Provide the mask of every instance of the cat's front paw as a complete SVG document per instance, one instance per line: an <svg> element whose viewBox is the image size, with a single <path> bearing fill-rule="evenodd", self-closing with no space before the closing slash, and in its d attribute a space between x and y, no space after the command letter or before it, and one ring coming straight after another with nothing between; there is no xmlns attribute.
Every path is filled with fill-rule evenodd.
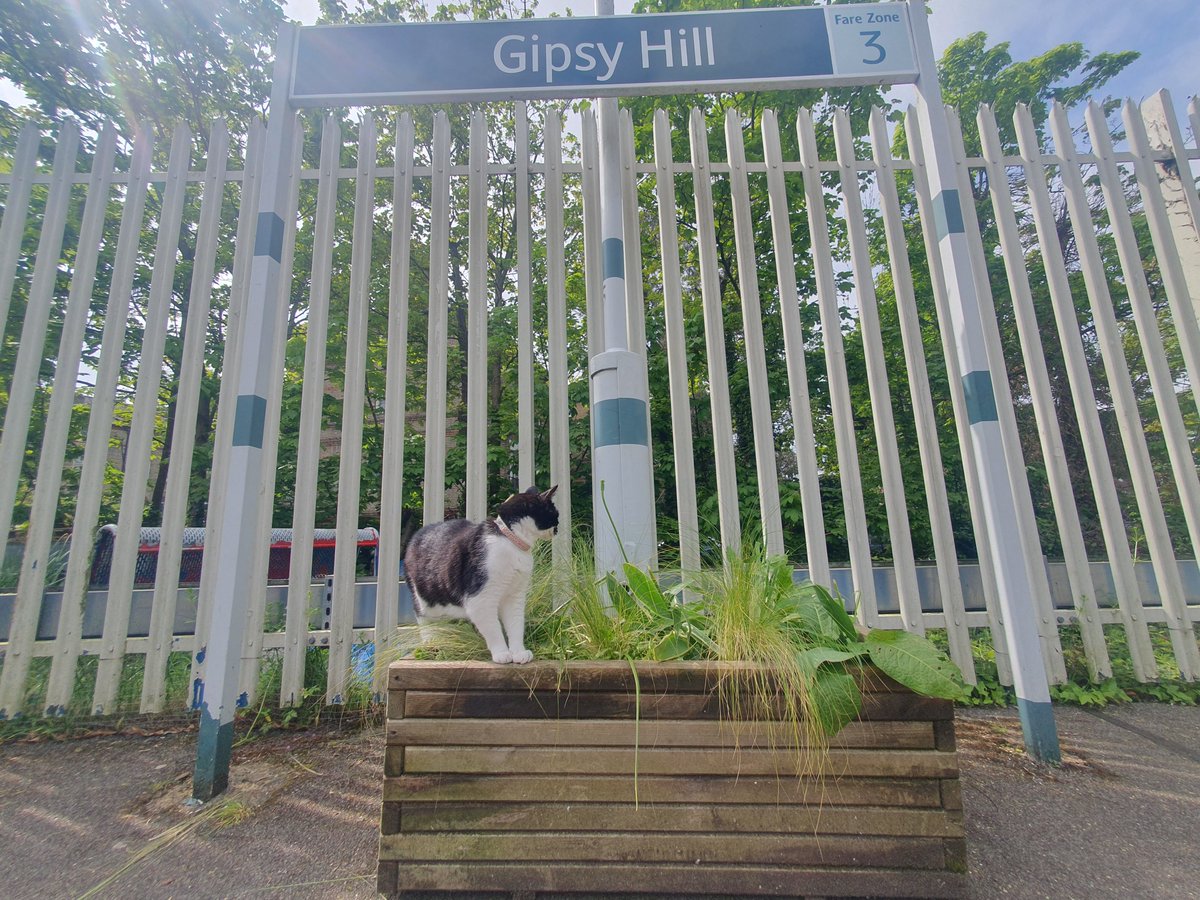
<svg viewBox="0 0 1200 900"><path fill-rule="evenodd" d="M513 662L513 655L506 649L492 652L492 659L494 663L503 664L507 664Z"/></svg>
<svg viewBox="0 0 1200 900"><path fill-rule="evenodd" d="M533 652L527 649L524 649L519 651L515 651L511 654L513 663L520 664L525 664L529 662L533 659Z"/></svg>

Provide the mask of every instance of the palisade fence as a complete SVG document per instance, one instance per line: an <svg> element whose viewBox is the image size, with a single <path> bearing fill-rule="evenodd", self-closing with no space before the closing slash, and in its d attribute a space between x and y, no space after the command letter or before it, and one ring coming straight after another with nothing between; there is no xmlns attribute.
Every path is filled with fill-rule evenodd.
<svg viewBox="0 0 1200 900"><path fill-rule="evenodd" d="M649 354L662 557L689 567L719 559L718 533L736 541L740 524L818 583L838 586L869 626L945 632L950 654L973 681L972 635L990 634L1001 679L1010 682L987 545L953 334L935 324L950 321L915 114L891 122L876 108L857 136L845 111L761 116L761 133L729 109L723 135L659 109L640 131L622 111L624 210L628 288L630 346ZM406 529L454 511L480 520L516 485L558 483L563 525L552 554L566 554L571 527L590 523L587 355L601 349L598 130L589 109L564 138L560 107L517 104L480 109L467 119L363 116L352 143L332 116L297 142L282 264L291 295L281 346L263 348L279 373L267 405L266 490L277 499L263 538L242 656L242 703L256 703L262 661L282 655L281 704L299 701L314 648L328 647L327 698L344 703L356 646L392 632L402 614L400 564ZM203 137L179 127L166 154L143 135L127 146L111 128L85 138L69 123L51 140L27 126L0 184L0 326L3 332L0 534L12 534L0 611L0 715L186 708L203 673L214 567L180 585L185 530L209 524L202 543L216 547L235 396L219 370L237 349L254 237L261 129L233 142L219 122ZM1195 375L1200 369L1200 212L1189 149L1165 93L1123 109L1123 138L1115 144L1106 114L1094 103L1076 132L1058 107L1041 128L1022 106L1000 132L989 108L978 111L978 158L958 140L960 192L991 203L963 205L986 322L1003 428L1049 677L1065 679L1063 636L1069 627L1095 679L1111 675L1110 645L1120 642L1137 678L1200 677L1195 624L1200 617L1200 493ZM313 577L314 528L336 528L332 587ZM94 581L96 535L116 518L116 531L103 585ZM286 584L270 551L271 528L291 528ZM152 586L138 564L144 526L158 528ZM356 564L360 525L379 525L374 564Z"/></svg>

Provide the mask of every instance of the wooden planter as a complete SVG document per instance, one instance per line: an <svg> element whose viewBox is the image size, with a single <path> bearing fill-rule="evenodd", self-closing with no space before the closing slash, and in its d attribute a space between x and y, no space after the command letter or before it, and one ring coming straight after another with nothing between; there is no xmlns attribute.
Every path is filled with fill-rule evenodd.
<svg viewBox="0 0 1200 900"><path fill-rule="evenodd" d="M713 663L637 663L637 681L628 662L536 662L527 666L404 660L390 667L378 886L381 893L470 892L563 893L925 897L959 897L965 888L965 850L951 702L917 696L882 676L865 678L862 716L833 739L826 755L798 750L779 727L721 721L718 683L747 673L749 666Z"/></svg>

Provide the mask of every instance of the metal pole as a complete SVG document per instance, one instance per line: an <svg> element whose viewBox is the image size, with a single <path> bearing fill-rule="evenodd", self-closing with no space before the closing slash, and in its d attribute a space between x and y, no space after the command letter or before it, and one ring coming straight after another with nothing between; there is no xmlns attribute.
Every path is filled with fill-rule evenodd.
<svg viewBox="0 0 1200 900"><path fill-rule="evenodd" d="M288 105L296 29L294 25L283 23L277 36L274 80L270 102L248 298L241 349L232 371L222 375L236 380L237 396L221 538L210 564L218 567L207 647L206 681L197 686L201 713L192 797L205 802L227 788L239 678L240 658L250 592L266 588L251 581L254 549L267 537L257 531L261 505L272 500L263 496L263 438L270 381L280 376L273 368L278 303L286 302L280 272L284 227L283 214L288 198L288 163L292 156L294 110Z"/></svg>
<svg viewBox="0 0 1200 900"><path fill-rule="evenodd" d="M649 566L655 555L654 485L648 431L648 400L644 357L630 350L626 305L619 122L616 98L598 99L600 158L600 209L603 277L604 351L591 359L593 434L593 511L596 565L599 572L619 571L625 559L639 566ZM614 15L614 0L595 0L596 16Z"/></svg>
<svg viewBox="0 0 1200 900"><path fill-rule="evenodd" d="M910 0L910 19L918 67L917 111L929 172L938 239L938 252L946 277L952 321L941 326L953 328L961 368L974 454L980 474L983 514L988 524L989 550L992 556L1026 748L1033 757L1056 764L1060 759L1060 750L1037 629L1031 580L1020 540L1012 477L1007 467L981 316L978 291L971 264L961 205L972 198L958 195L956 163L951 148L947 112L941 98L925 0Z"/></svg>

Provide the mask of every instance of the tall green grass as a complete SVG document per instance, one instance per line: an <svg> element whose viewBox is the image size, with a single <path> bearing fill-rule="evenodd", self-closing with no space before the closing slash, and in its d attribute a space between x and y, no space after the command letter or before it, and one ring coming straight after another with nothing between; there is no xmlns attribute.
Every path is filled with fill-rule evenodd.
<svg viewBox="0 0 1200 900"><path fill-rule="evenodd" d="M626 564L621 578L596 576L591 547L580 543L560 566L551 564L548 547L539 548L527 603L526 644L538 660L710 660L751 664L733 669L718 685L723 716L735 721L769 721L791 732L789 743L817 747L858 715L861 708L860 669L868 662L921 693L956 698L962 694L962 681L952 663L926 639L899 631L860 634L840 599L821 586L793 581L792 566L784 557L770 557L760 545L749 543L740 552L727 554L723 566L696 572L651 573ZM378 662L405 656L443 660L486 660L491 657L476 630L466 621L443 621L423 626L402 626Z"/></svg>

